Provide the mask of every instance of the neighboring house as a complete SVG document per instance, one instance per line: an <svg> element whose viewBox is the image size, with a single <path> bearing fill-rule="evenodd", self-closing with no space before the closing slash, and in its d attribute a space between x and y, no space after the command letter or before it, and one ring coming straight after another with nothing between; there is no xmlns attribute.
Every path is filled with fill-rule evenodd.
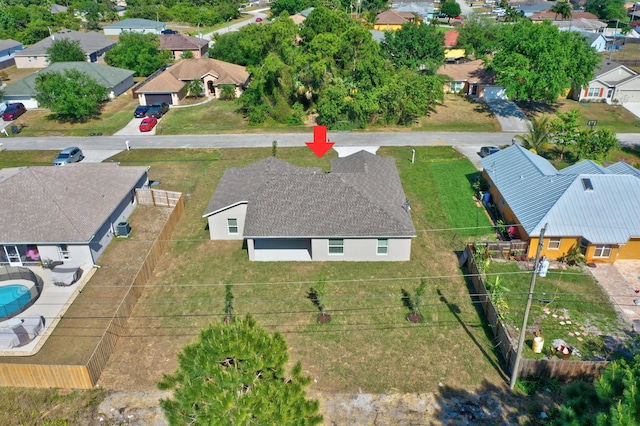
<svg viewBox="0 0 640 426"><path fill-rule="evenodd" d="M501 213L505 222L517 228L520 239L530 242L528 257L535 257L541 231L547 225L541 255L554 259L561 257L573 247L580 247L588 262L613 262L618 259L640 259L640 176L640 171L624 163L620 162L606 168L587 160L558 171L545 159L516 144L482 159L483 177L489 184L490 201Z"/></svg>
<svg viewBox="0 0 640 426"><path fill-rule="evenodd" d="M28 76L6 87L5 92L4 100L10 103L22 102L27 109L38 108L38 103L35 99L36 92L36 78L40 75L45 73L56 72L60 73L70 69L74 69L87 74L93 78L101 85L107 88L109 97L112 99L120 95L134 85L133 75L134 71L117 68L97 63L79 62L60 62L53 64L46 68Z"/></svg>
<svg viewBox="0 0 640 426"><path fill-rule="evenodd" d="M131 32L159 34L166 29L166 23L164 22L148 20L148 19L135 18L133 19L126 19L103 26L103 31L105 35L119 35L123 32L127 31Z"/></svg>
<svg viewBox="0 0 640 426"><path fill-rule="evenodd" d="M586 31L578 28L572 27L574 28L559 28L560 31L572 31L580 33L585 39L588 46L592 47L595 51L599 53L603 52L607 49L608 41L606 37L601 33Z"/></svg>
<svg viewBox="0 0 640 426"><path fill-rule="evenodd" d="M602 22L597 19L576 18L569 20L564 20L552 21L553 25L558 27L561 29L577 29L590 32L602 32L606 28L607 24Z"/></svg>
<svg viewBox="0 0 640 426"><path fill-rule="evenodd" d="M149 105L155 102L165 102L171 105L178 105L186 95L185 85L190 81L199 79L204 83L205 96L219 98L221 94L220 85L234 85L236 92L236 96L240 96L249 83L250 76L245 67L210 58L201 58L199 59L184 59L171 66L136 90L141 105Z"/></svg>
<svg viewBox="0 0 640 426"><path fill-rule="evenodd" d="M188 36L183 34L160 34L159 37L161 50L167 50L171 51L175 60L180 60L184 51L191 51L195 59L199 58L206 57L208 53L209 41L201 38Z"/></svg>
<svg viewBox="0 0 640 426"><path fill-rule="evenodd" d="M559 21L563 20L561 15L551 11L550 9L534 12L529 18L533 21L541 21L546 20ZM578 11L573 10L570 18L564 19L568 22L577 20L582 19L594 20L598 20L598 16L590 12Z"/></svg>
<svg viewBox="0 0 640 426"><path fill-rule="evenodd" d="M203 216L208 220L211 240L245 240L249 259L255 261L410 261L411 243L416 233L411 217L408 200L405 196L393 158L376 156L364 150L345 157L331 159L331 173L323 173L320 168L306 168L294 166L272 156L243 168L231 168L226 170Z"/></svg>
<svg viewBox="0 0 640 426"><path fill-rule="evenodd" d="M114 237L114 231L118 223L126 221L136 206L135 189L148 187L147 167L126 167L113 163L75 163L59 167L51 166L8 168L0 170L0 225L0 265L20 266L30 263L34 265L43 260L61 261L79 265L94 264Z"/></svg>
<svg viewBox="0 0 640 426"><path fill-rule="evenodd" d="M16 52L22 50L24 46L20 42L10 39L0 40L0 69L2 69L15 65L15 61L14 56Z"/></svg>
<svg viewBox="0 0 640 426"><path fill-rule="evenodd" d="M466 57L466 53L465 49L456 48L458 41L459 33L456 29L446 30L444 34L445 39L444 41L445 49L444 53L445 57L445 61L450 62L455 62L460 60Z"/></svg>
<svg viewBox="0 0 640 426"><path fill-rule="evenodd" d="M579 89L573 90L571 97L578 101L585 101L602 102L624 104L630 102L640 102L640 78L639 74L623 65L608 60L604 57L595 72L595 77L589 82L587 86Z"/></svg>
<svg viewBox="0 0 640 426"><path fill-rule="evenodd" d="M76 40L80 43L82 50L86 53L88 62L97 62L108 51L116 44L116 41L108 39L101 34L94 32L89 32L85 33L71 30L65 30L57 32L25 49L15 53L16 68L46 68L49 64L49 56L47 52L55 40L65 39Z"/></svg>
<svg viewBox="0 0 640 426"><path fill-rule="evenodd" d="M395 31L401 29L401 26L409 22L414 22L419 23L419 21L414 13L408 12L400 12L393 9L388 9L388 10L377 15L375 20L374 27L375 30L386 31Z"/></svg>
<svg viewBox="0 0 640 426"><path fill-rule="evenodd" d="M539 3L541 4L521 5L515 6L516 10L520 12L525 17L530 18L534 14L541 11L549 9L549 5L546 3Z"/></svg>
<svg viewBox="0 0 640 426"><path fill-rule="evenodd" d="M434 10L434 4L431 2L399 2L391 4L392 9L404 13L410 13L419 16L421 20L428 19L428 17L433 16Z"/></svg>
<svg viewBox="0 0 640 426"><path fill-rule="evenodd" d="M445 84L445 91L451 93L461 93L474 98L489 100L492 99L506 99L504 88L495 84L495 75L485 69L483 60L475 60L467 62L447 64L443 65L438 69L437 74L444 75L450 79Z"/></svg>

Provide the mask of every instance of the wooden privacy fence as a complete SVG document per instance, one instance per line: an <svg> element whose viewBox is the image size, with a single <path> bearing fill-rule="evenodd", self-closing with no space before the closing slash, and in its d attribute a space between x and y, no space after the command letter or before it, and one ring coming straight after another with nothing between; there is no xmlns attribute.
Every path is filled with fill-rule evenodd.
<svg viewBox="0 0 640 426"><path fill-rule="evenodd" d="M472 283L475 291L475 297L482 307L489 324L497 341L497 345L506 363L508 372L512 372L515 366L516 350L513 342L519 336L511 336L501 321L495 308L489 297L480 272L474 260L471 246L467 245L463 257L463 263L466 267L468 276ZM531 375L544 376L566 381L572 379L592 379L598 376L601 370L607 365L609 361L573 361L557 359L528 359L522 358L519 366L518 377L526 377Z"/></svg>
<svg viewBox="0 0 640 426"><path fill-rule="evenodd" d="M515 252L519 252L522 254L526 254L528 250L529 245L527 241L517 240L511 240L509 241L485 242L480 242L473 244L477 247L486 247L492 257L506 259L504 260L509 260L511 255Z"/></svg>
<svg viewBox="0 0 640 426"><path fill-rule="evenodd" d="M136 189L136 199L139 205L143 205L165 207L175 207L178 202L182 197L182 193L178 192L154 189Z"/></svg>
<svg viewBox="0 0 640 426"><path fill-rule="evenodd" d="M85 365L47 365L25 364L0 364L0 385L5 386L41 388L60 388L89 389L95 385L111 356L120 336L125 333L127 322L139 298L152 275L154 269L162 255L166 250L172 235L184 211L184 199L180 193L172 193L180 195L174 203L173 210L163 228L154 242L122 300L119 304L99 342Z"/></svg>

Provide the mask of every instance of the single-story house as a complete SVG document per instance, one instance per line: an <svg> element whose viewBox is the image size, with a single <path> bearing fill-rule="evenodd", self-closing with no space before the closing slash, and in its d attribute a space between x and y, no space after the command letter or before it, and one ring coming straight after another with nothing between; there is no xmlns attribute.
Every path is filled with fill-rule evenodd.
<svg viewBox="0 0 640 426"><path fill-rule="evenodd" d="M444 75L450 79L445 84L445 92L454 93L461 93L474 98L489 100L490 99L505 99L506 97L504 88L495 84L495 75L485 69L483 60L468 61L470 62L444 64L438 69L437 74Z"/></svg>
<svg viewBox="0 0 640 426"><path fill-rule="evenodd" d="M596 32L587 31L579 28L574 27L570 28L562 27L558 29L561 31L572 31L580 33L585 39L588 46L592 47L597 53L603 52L607 49L608 41L606 37L602 33Z"/></svg>
<svg viewBox="0 0 640 426"><path fill-rule="evenodd" d="M550 259L556 259L566 254L574 247L579 247L589 262L613 262L618 259L640 259L640 176L640 171L621 161L607 168L588 160L582 161L559 171L547 160L518 145L514 145L482 159L483 177L489 184L490 201L501 213L505 222L515 227L520 239L530 242L528 256L535 257L542 229L546 226L541 254Z"/></svg>
<svg viewBox="0 0 640 426"><path fill-rule="evenodd" d="M166 23L164 22L138 18L133 18L131 19L126 19L103 26L104 35L119 35L123 32L127 31L131 32L159 34L166 29Z"/></svg>
<svg viewBox="0 0 640 426"><path fill-rule="evenodd" d="M70 69L75 69L91 76L101 85L107 88L109 97L112 99L118 96L130 88L134 85L133 75L134 71L117 68L97 63L79 62L61 62L52 64L48 67L26 77L5 88L5 93L4 100L10 103L22 102L27 109L38 108L38 103L35 99L36 92L36 79L40 74L54 72L63 72Z"/></svg>
<svg viewBox="0 0 640 426"><path fill-rule="evenodd" d="M574 18L570 20L557 20L552 21L552 24L560 29L579 29L584 31L593 32L602 32L606 28L607 24L597 19L578 18Z"/></svg>
<svg viewBox="0 0 640 426"><path fill-rule="evenodd" d="M23 50L23 46L20 42L10 39L0 40L0 69L2 69L15 65L15 61L14 56L17 51Z"/></svg>
<svg viewBox="0 0 640 426"><path fill-rule="evenodd" d="M160 50L170 50L175 60L180 60L184 52L189 51L193 53L193 57L197 59L198 58L206 57L208 53L209 42L208 40L177 33L179 34L161 34L158 36L160 41Z"/></svg>
<svg viewBox="0 0 640 426"><path fill-rule="evenodd" d="M120 166L116 163L74 163L63 166L50 166L7 168L0 170L0 225L0 265L22 266L26 264L34 264L47 260L67 262L78 265L87 264L94 265L113 238L118 224L127 220L136 206L135 189L148 187L147 167Z"/></svg>
<svg viewBox="0 0 640 426"><path fill-rule="evenodd" d="M595 71L595 77L590 81L586 87L578 89L572 91L571 97L578 101L588 101L624 104L628 102L640 102L640 75L634 71L621 64L603 58L601 62Z"/></svg>
<svg viewBox="0 0 640 426"><path fill-rule="evenodd" d="M16 68L46 68L49 64L49 56L47 52L55 40L66 39L79 41L81 47L86 53L88 62L97 62L108 51L116 44L116 41L108 39L101 34L94 32L81 32L70 30L64 30L55 33L48 37L32 45L25 49L15 53Z"/></svg>
<svg viewBox="0 0 640 426"><path fill-rule="evenodd" d="M421 1L413 2L410 1L406 2L394 2L391 7L394 10L404 13L410 13L418 16L422 20L423 20L433 15L434 11L434 6L433 2L425 2Z"/></svg>
<svg viewBox="0 0 640 426"><path fill-rule="evenodd" d="M410 12L400 12L393 9L389 9L386 11L378 14L375 19L374 28L375 30L386 31L395 31L401 29L401 26L409 22L413 22L420 23L415 14Z"/></svg>
<svg viewBox="0 0 640 426"><path fill-rule="evenodd" d="M245 240L249 259L255 261L410 261L411 243L416 233L410 214L409 202L404 193L393 158L377 156L363 150L345 157L331 159L331 173L323 173L320 168L297 167L272 156L243 168L229 168L225 172L203 215L208 221L211 240Z"/></svg>
<svg viewBox="0 0 640 426"><path fill-rule="evenodd" d="M65 6L57 4L51 4L50 9L51 14L63 13L68 11L68 8Z"/></svg>
<svg viewBox="0 0 640 426"><path fill-rule="evenodd" d="M546 20L559 21L563 20L561 15L554 12L549 8L548 9L539 11L531 15L530 18L533 21L541 21ZM564 19L567 21L583 19L598 20L598 16L592 13L583 11L572 11L571 18Z"/></svg>
<svg viewBox="0 0 640 426"><path fill-rule="evenodd" d="M204 84L205 96L219 98L221 94L220 86L231 85L235 86L236 96L240 96L249 83L250 76L245 67L210 58L200 58L198 59L184 59L171 66L136 90L141 105L149 105L155 102L165 102L171 105L178 105L186 95L185 85L190 81L200 79Z"/></svg>

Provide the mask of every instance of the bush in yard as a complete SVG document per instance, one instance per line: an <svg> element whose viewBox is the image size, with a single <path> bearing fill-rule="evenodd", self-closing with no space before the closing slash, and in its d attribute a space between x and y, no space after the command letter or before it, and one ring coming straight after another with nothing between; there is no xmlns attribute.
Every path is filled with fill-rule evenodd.
<svg viewBox="0 0 640 426"><path fill-rule="evenodd" d="M283 337L278 333L270 334L256 323L250 315L243 319L229 324L214 324L202 330L197 341L184 347L178 355L179 365L176 372L170 375L165 374L158 384L159 389L172 391L170 398L161 400L160 404L171 425L201 424L212 425L316 425L322 423L322 416L318 414L319 405L317 401L307 399L304 389L311 380L302 375L302 364L298 363L288 372L284 369L288 361L287 347Z"/></svg>
<svg viewBox="0 0 640 426"><path fill-rule="evenodd" d="M220 91L220 99L227 100L232 100L236 98L236 89L234 85L229 84L219 85Z"/></svg>
<svg viewBox="0 0 640 426"><path fill-rule="evenodd" d="M402 301L405 307L411 312L407 315L407 319L412 322L422 322L423 318L420 312L420 308L422 304L422 299L425 293L426 289L426 280L422 278L419 285L412 294L406 289L401 289L402 295Z"/></svg>

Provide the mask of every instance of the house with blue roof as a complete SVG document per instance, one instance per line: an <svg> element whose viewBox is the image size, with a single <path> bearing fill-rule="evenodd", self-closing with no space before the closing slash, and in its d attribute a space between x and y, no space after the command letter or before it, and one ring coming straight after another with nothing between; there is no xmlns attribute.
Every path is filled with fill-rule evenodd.
<svg viewBox="0 0 640 426"><path fill-rule="evenodd" d="M640 259L640 170L622 162L604 167L587 159L559 171L547 160L516 144L482 159L483 177L489 184L490 201L502 215L505 222L514 227L518 238L529 242L528 257L535 257L542 229L546 226L543 242L542 254L551 260L567 254L572 247L579 247L588 262L613 262L619 259Z"/></svg>

